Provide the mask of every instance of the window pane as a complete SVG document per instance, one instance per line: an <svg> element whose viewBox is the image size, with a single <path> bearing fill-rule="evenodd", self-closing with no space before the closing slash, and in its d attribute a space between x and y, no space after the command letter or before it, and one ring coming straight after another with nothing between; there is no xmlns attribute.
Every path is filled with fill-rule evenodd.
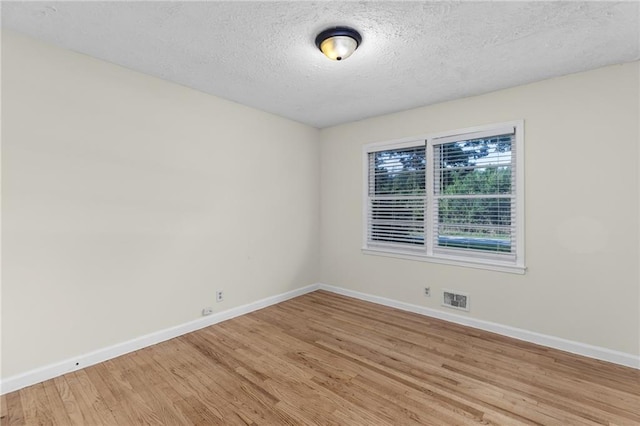
<svg viewBox="0 0 640 426"><path fill-rule="evenodd" d="M425 171L426 163L425 146L421 147L384 151L369 154L373 159L373 181L374 185L370 188L370 195L399 195L403 194L408 195L421 195L425 194Z"/></svg>
<svg viewBox="0 0 640 426"><path fill-rule="evenodd" d="M453 247L504 252L511 252L511 208L512 202L511 198L450 198L440 199L438 206L438 247Z"/></svg>
<svg viewBox="0 0 640 426"><path fill-rule="evenodd" d="M440 180L440 195L461 195L476 194L480 195L501 194L507 194L511 193L511 166L506 166L497 168L479 168L467 170L442 170Z"/></svg>
<svg viewBox="0 0 640 426"><path fill-rule="evenodd" d="M514 134L500 135L445 143L434 146L434 155L436 162L435 175L435 197L438 215L435 227L436 235L435 246L497 252L512 252L512 216L514 206L512 148Z"/></svg>
<svg viewBox="0 0 640 426"><path fill-rule="evenodd" d="M425 180L426 152L425 144L409 148L401 148L378 152L369 153L369 234L368 238L369 242L389 243L416 246L424 246L424 221L426 190Z"/></svg>
<svg viewBox="0 0 640 426"><path fill-rule="evenodd" d="M436 156L439 160L437 172L438 192L444 195L485 194L510 194L512 189L512 154L511 150L512 140L512 135L504 135L496 137L455 142L443 144L436 147Z"/></svg>

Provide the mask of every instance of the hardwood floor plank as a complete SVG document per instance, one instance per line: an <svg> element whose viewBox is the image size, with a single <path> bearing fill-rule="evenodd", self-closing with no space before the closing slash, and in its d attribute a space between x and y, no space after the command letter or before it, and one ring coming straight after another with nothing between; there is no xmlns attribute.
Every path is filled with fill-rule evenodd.
<svg viewBox="0 0 640 426"><path fill-rule="evenodd" d="M590 395L573 395L574 399L578 399L582 403L577 405L576 413L597 422L601 421L597 414L589 413L594 405L601 409L610 413L614 420L619 421L616 417L617 412L625 416L630 416L636 421L640 421L640 419L627 412L623 412L602 403L603 395L601 388ZM375 334L367 335L361 331L367 328L364 324L358 324L341 316L340 321L342 330L350 330L349 324L357 326L358 333L364 340L371 340L375 347L386 347L392 350L400 348L409 349L412 354L420 355L420 345L413 342L405 342L404 346L401 339L393 338L395 342L392 348L386 344L391 338L389 334L387 339L381 340L377 338L386 335L380 330L376 330ZM540 381L536 383L532 380L524 385L535 391L532 395L527 392L526 396L534 397L538 400L546 398L546 403L554 405L558 395L553 392L553 384L558 383L567 383L553 375L532 374L533 378L541 376L544 382ZM450 364L454 362L441 356L444 355L435 351L420 357L420 362L426 364L431 358L436 358L439 368L444 366L443 362ZM509 360L502 356L499 365L502 373L509 368ZM469 368L468 363L475 362L476 357L464 359L458 364L461 368ZM491 364L486 364L477 372L484 373ZM617 395L616 398L625 399L630 403L633 398ZM502 374L500 380L504 386L505 375ZM484 359L480 352L476 358ZM453 371L449 365L446 370ZM523 375L520 367L518 374ZM589 383L597 388L598 384ZM591 389L587 386L580 389ZM510 390L516 391L518 386ZM430 377L435 373L431 372Z"/></svg>
<svg viewBox="0 0 640 426"><path fill-rule="evenodd" d="M13 392L6 395L5 396L6 403L7 405L6 409L7 413L6 418L6 424L11 425L18 425L25 424L23 410L20 396L20 392Z"/></svg>
<svg viewBox="0 0 640 426"><path fill-rule="evenodd" d="M55 386L65 407L66 413L70 420L70 424L75 425L83 425L87 424L87 419L90 419L94 417L94 412L87 413L83 413L82 408L78 403L75 398L66 379L66 375L55 378L52 379Z"/></svg>
<svg viewBox="0 0 640 426"><path fill-rule="evenodd" d="M53 425L54 423L51 407L48 403L48 401L43 384L41 383L29 387L27 392L24 392L21 396L25 423L35 424L37 423L45 425Z"/></svg>
<svg viewBox="0 0 640 426"><path fill-rule="evenodd" d="M96 393L95 389L87 378L86 372L80 370L76 372L69 373L64 376L75 399L79 407L79 411L82 413L86 423L97 425L116 425L115 420L99 395Z"/></svg>
<svg viewBox="0 0 640 426"><path fill-rule="evenodd" d="M112 407L114 416L120 424L142 423L147 420L154 419L150 413L150 409L143 399L133 390L130 384L123 379L121 375L124 368L120 363L119 359L109 361L90 368L87 374L91 377L94 385L98 389L109 406Z"/></svg>
<svg viewBox="0 0 640 426"><path fill-rule="evenodd" d="M490 333L323 291L317 291L15 392L1 396L0 425L121 425L144 424L175 425L368 425L635 425L640 424L640 371L590 359Z"/></svg>
<svg viewBox="0 0 640 426"><path fill-rule="evenodd" d="M370 376L375 373L374 371L370 369L368 370L364 369L366 370L361 370L362 375ZM310 338L310 340L314 340L315 339L308 337L311 335L303 332L297 336L299 338L303 340L306 338ZM289 333L295 333L294 329L290 328L288 332ZM335 363L338 365L344 365L344 359L343 362L339 363ZM456 423L460 423L462 421L458 419ZM382 377L388 379L387 375Z"/></svg>
<svg viewBox="0 0 640 426"><path fill-rule="evenodd" d="M154 374L163 378L158 389L176 408L186 420L184 424L222 424L224 415L220 408L223 400L216 400L215 396L208 394L206 390L202 390L198 387L193 387L187 377L189 373L189 366L183 366L181 358L184 354L180 351L176 351L174 346L168 347L161 345L157 345L142 351L144 355L154 367Z"/></svg>
<svg viewBox="0 0 640 426"><path fill-rule="evenodd" d="M60 425L64 425L71 424L71 420L68 415L63 401L53 381L49 380L42 383L46 396L46 400L51 409L53 424Z"/></svg>
<svg viewBox="0 0 640 426"><path fill-rule="evenodd" d="M445 389L455 389L459 392L464 393L470 398L494 405L503 404L504 400L502 392L496 391L491 398L490 387L485 384L491 381L491 375L485 375L485 383L479 382L482 386L478 392L475 386L462 386L461 384L467 382L473 385L478 376L473 376L468 373L468 366L458 363L462 369L467 366L467 370L457 370L455 374L451 374L454 370L444 363L452 364L456 362L443 358L439 359L435 368L425 361L427 357L408 356L396 351L397 345L389 344L388 340L376 334L358 336L358 330L343 325L346 334L341 334L334 339L358 343L357 352L378 364L384 365L406 374L419 375L424 380ZM538 405L542 403L553 405L553 399L544 400L539 394L522 394L529 399L531 404ZM449 377L439 374L437 369L446 368L445 372ZM518 394L517 385L509 389ZM589 406L584 406L580 408L587 411ZM501 381L504 387L504 376ZM482 370L475 373L482 374ZM472 376L475 380L470 380ZM599 421L595 417L594 421Z"/></svg>
<svg viewBox="0 0 640 426"><path fill-rule="evenodd" d="M236 375L217 363L206 354L195 349L186 338L178 342L180 346L184 348L182 352L189 352L185 373L182 377L191 389L203 393L203 399L209 399L209 404L214 405L222 403L227 405L215 407L226 412L221 416L225 419L230 418L237 419L251 419L251 421L260 421L267 424L280 424L287 421L282 415L271 410L271 401L264 401L261 397L265 396L265 392L254 393L251 388L247 386L248 382L240 382L241 376ZM198 374L191 374L190 371L198 371Z"/></svg>
<svg viewBox="0 0 640 426"><path fill-rule="evenodd" d="M8 411L7 406L6 395L0 395L0 426L2 426L6 424L8 424Z"/></svg>
<svg viewBox="0 0 640 426"><path fill-rule="evenodd" d="M183 414L173 403L173 401L161 390L166 388L164 377L155 370L150 362L143 355L144 351L138 351L127 357L122 357L121 362L133 373L129 380L135 392L140 395L150 409L158 419L158 424L188 424L187 418Z"/></svg>
<svg viewBox="0 0 640 426"><path fill-rule="evenodd" d="M176 405L192 424L197 425L216 425L223 424L223 420L222 416L218 415L214 412L216 410L210 410L208 406L201 400L194 396L189 396L186 398L175 401Z"/></svg>

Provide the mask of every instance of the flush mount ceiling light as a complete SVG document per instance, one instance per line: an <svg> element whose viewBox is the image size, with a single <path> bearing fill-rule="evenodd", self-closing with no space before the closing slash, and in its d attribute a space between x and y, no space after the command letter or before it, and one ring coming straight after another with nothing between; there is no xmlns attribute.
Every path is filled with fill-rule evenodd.
<svg viewBox="0 0 640 426"><path fill-rule="evenodd" d="M317 36L315 41L316 45L329 59L339 61L346 59L357 49L362 40L360 34L354 29L346 27L333 27L323 31Z"/></svg>

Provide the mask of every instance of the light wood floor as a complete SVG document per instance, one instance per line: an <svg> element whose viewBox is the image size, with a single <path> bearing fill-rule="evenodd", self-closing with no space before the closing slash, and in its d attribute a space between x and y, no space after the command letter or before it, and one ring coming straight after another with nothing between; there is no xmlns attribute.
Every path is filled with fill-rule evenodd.
<svg viewBox="0 0 640 426"><path fill-rule="evenodd" d="M640 371L584 358L488 333L324 292L318 291L127 355L2 396L1 424L114 425L146 424L260 425L409 425L503 424L588 425L599 424L640 425Z"/></svg>

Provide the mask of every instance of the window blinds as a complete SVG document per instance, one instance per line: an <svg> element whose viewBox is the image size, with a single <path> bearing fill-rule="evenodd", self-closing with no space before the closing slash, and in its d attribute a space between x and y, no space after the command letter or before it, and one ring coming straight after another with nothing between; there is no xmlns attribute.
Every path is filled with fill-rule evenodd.
<svg viewBox="0 0 640 426"><path fill-rule="evenodd" d="M500 133L473 135L465 135L464 139L452 137L433 141L433 199L430 213L432 222L433 252L444 254L463 251L469 256L515 259L516 241L516 155L515 132L512 128Z"/></svg>
<svg viewBox="0 0 640 426"><path fill-rule="evenodd" d="M418 250L425 245L424 236L424 220L426 193L426 181L425 170L426 166L425 143L423 145L368 153L368 195L367 240L370 245L413 247Z"/></svg>

